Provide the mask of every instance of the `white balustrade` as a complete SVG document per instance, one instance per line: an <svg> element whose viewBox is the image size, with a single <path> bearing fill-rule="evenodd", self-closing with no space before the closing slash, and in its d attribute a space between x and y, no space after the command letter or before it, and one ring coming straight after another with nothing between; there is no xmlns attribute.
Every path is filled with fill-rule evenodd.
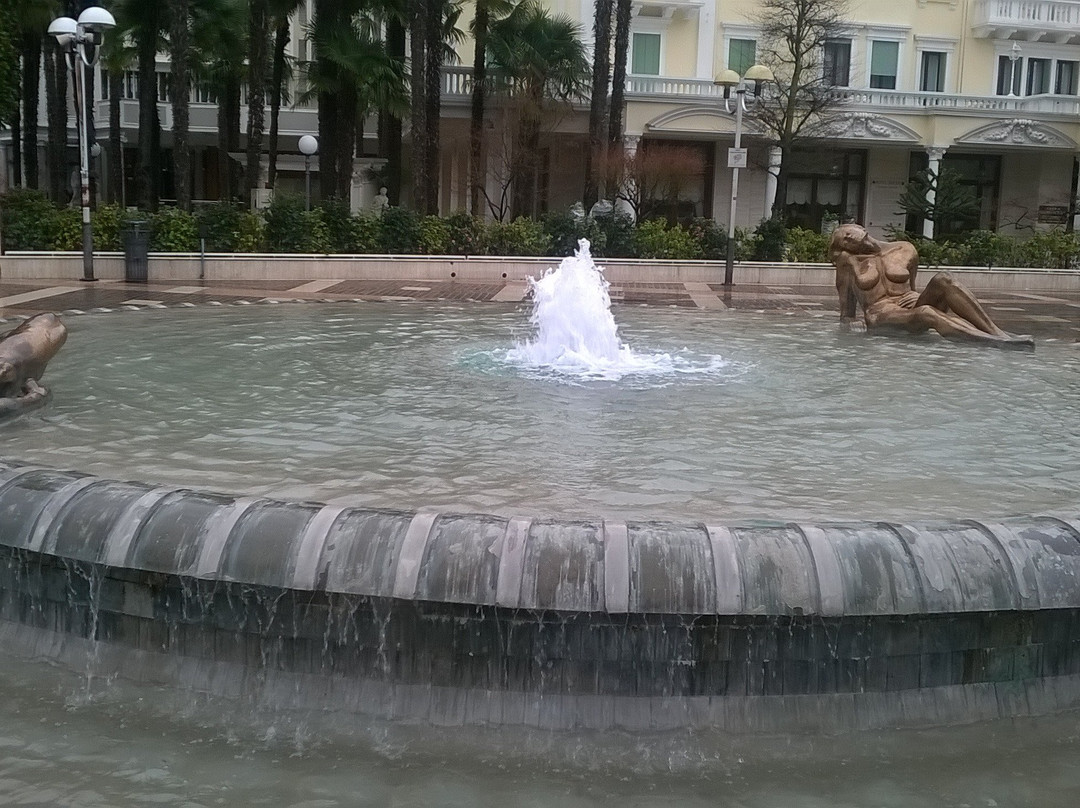
<svg viewBox="0 0 1080 808"><path fill-rule="evenodd" d="M1080 3L1073 0L975 0L974 26L978 28L1014 27L1074 33L1080 33L1077 29L1080 24Z"/></svg>

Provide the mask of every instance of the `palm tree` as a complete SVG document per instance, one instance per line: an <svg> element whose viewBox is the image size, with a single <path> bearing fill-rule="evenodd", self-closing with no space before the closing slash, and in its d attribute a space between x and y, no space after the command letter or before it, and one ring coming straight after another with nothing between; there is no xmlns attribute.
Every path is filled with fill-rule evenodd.
<svg viewBox="0 0 1080 808"><path fill-rule="evenodd" d="M230 155L239 151L240 145L241 90L245 74L245 58L247 50L246 0L192 0L192 62L196 79L211 89L218 105L218 161L219 197L233 201L239 197L242 178L239 171L239 164Z"/></svg>
<svg viewBox="0 0 1080 808"><path fill-rule="evenodd" d="M138 159L136 175L136 196L139 207L152 212L157 209L160 192L160 124L157 107L157 92L156 57L162 46L162 32L166 22L165 9L157 3L148 3L141 0L114 0L113 13L117 23L117 36L131 38L135 48L138 76L139 127L138 138Z"/></svg>
<svg viewBox="0 0 1080 808"><path fill-rule="evenodd" d="M286 50L290 40L290 18L296 11L303 0L270 0L269 9L274 36L271 60L270 101L270 125L268 145L268 187L273 188L276 183L276 177L280 110L283 100L287 100L286 83L291 76Z"/></svg>
<svg viewBox="0 0 1080 808"><path fill-rule="evenodd" d="M456 27L462 8L456 0L428 0L425 4L426 17L424 27L425 38L424 101L423 154L426 183L422 205L418 199L413 201L415 206L428 214L437 214L439 210L440 146L442 64L456 59L456 53L453 46L462 40L462 33Z"/></svg>
<svg viewBox="0 0 1080 808"><path fill-rule="evenodd" d="M40 79L42 64L42 43L51 19L56 16L56 4L51 0L19 0L15 9L15 16L19 23L18 34L22 68L22 116L21 131L22 135L21 154L15 156L17 166L21 157L26 169L21 178L26 187L35 188L39 186L38 142L38 126Z"/></svg>
<svg viewBox="0 0 1080 808"><path fill-rule="evenodd" d="M589 147L585 156L586 160L585 181L583 199L585 209L589 210L598 198L599 180L597 174L597 165L603 163L603 153L606 141L605 125L607 117L607 109L610 75L611 26L612 19L613 0L595 0L595 6L593 26L594 44L589 124Z"/></svg>
<svg viewBox="0 0 1080 808"><path fill-rule="evenodd" d="M610 104L608 142L612 145L622 149L624 102L624 96L629 46L629 34L632 12L632 0L616 0L614 54L611 99Z"/></svg>
<svg viewBox="0 0 1080 808"><path fill-rule="evenodd" d="M249 6L248 69L248 115L245 186L248 195L258 186L265 119L265 100L269 61L268 57L270 13L269 0L250 0Z"/></svg>
<svg viewBox="0 0 1080 808"><path fill-rule="evenodd" d="M475 16L470 28L474 42L474 54L471 97L469 178L469 210L474 216L481 212L480 201L486 172L483 159L483 129L485 98L488 90L486 68L489 27L492 22L505 16L512 7L512 0L476 0Z"/></svg>
<svg viewBox="0 0 1080 808"><path fill-rule="evenodd" d="M400 61L391 59L381 38L381 22L377 10L361 13L338 4L325 3L318 7L312 30L317 59L306 66L309 85L308 95L317 97L319 104L320 187L324 198L347 199L351 184L353 161L362 120L375 108L401 109L404 103L404 77Z"/></svg>
<svg viewBox="0 0 1080 808"><path fill-rule="evenodd" d="M587 91L590 68L579 26L566 16L554 16L533 0L526 0L505 18L492 25L491 50L492 65L501 75L519 111L512 167L512 217L534 213L541 125L546 116L547 100L569 102L583 98Z"/></svg>
<svg viewBox="0 0 1080 808"><path fill-rule="evenodd" d="M172 90L173 132L173 151L176 203L181 210L191 211L191 158L188 140L189 126L191 29L191 0L169 0L170 23L169 32Z"/></svg>
<svg viewBox="0 0 1080 808"><path fill-rule="evenodd" d="M66 56L53 38L49 37L43 46L43 57L46 98L47 141L46 150L49 196L56 205L65 205L71 200L71 193L66 170L66 153L68 122L68 89Z"/></svg>

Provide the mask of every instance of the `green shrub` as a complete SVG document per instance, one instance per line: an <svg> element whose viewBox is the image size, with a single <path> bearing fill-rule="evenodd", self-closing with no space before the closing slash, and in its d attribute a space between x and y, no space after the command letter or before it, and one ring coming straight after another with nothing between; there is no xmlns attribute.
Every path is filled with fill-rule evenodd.
<svg viewBox="0 0 1080 808"><path fill-rule="evenodd" d="M709 260L724 260L726 256L727 242L727 234L714 220L703 217L693 218L686 229L694 239L698 241L701 247L702 257Z"/></svg>
<svg viewBox="0 0 1080 808"><path fill-rule="evenodd" d="M447 232L445 249L447 254L454 255L483 255L485 248L484 244L485 230L484 220L464 212L457 212L446 218Z"/></svg>
<svg viewBox="0 0 1080 808"><path fill-rule="evenodd" d="M486 233L487 254L499 256L542 256L551 254L551 240L540 222L522 217L510 222L493 222L488 225Z"/></svg>
<svg viewBox="0 0 1080 808"><path fill-rule="evenodd" d="M247 212L242 210L234 203L224 201L200 206L194 211L199 232L205 232L207 250L213 252L227 252L242 251L239 246L241 235L241 217Z"/></svg>
<svg viewBox="0 0 1080 808"><path fill-rule="evenodd" d="M379 214L360 214L352 219L354 245L357 253L368 254L375 254L383 251L382 218Z"/></svg>
<svg viewBox="0 0 1080 808"><path fill-rule="evenodd" d="M265 219L265 240L267 248L272 252L295 253L327 253L329 249L329 234L320 208L306 211L304 197L283 194L276 195L264 213Z"/></svg>
<svg viewBox="0 0 1080 808"><path fill-rule="evenodd" d="M761 254L761 248L760 246L761 236L755 232L748 231L746 228L735 227L735 259L740 262L758 260L757 256Z"/></svg>
<svg viewBox="0 0 1080 808"><path fill-rule="evenodd" d="M319 204L319 210L327 233L327 251L333 253L357 253L356 232L349 204L339 199L331 199Z"/></svg>
<svg viewBox="0 0 1080 808"><path fill-rule="evenodd" d="M235 250L241 253L255 253L262 252L265 248L265 219L260 214L244 211L239 214L237 221L236 241Z"/></svg>
<svg viewBox="0 0 1080 808"><path fill-rule="evenodd" d="M53 222L57 212L56 209L43 193L34 189L13 188L1 197L3 247L7 250L46 250L52 239Z"/></svg>
<svg viewBox="0 0 1080 808"><path fill-rule="evenodd" d="M152 215L149 220L150 232L150 250L162 252L193 252L199 249L198 226L194 215L173 207L167 207Z"/></svg>
<svg viewBox="0 0 1080 808"><path fill-rule="evenodd" d="M627 213L616 211L611 215L599 217L594 220L598 232L597 239L600 245L599 250L593 250L594 255L601 257L634 257L634 234L636 230L635 220Z"/></svg>
<svg viewBox="0 0 1080 808"><path fill-rule="evenodd" d="M650 259L680 259L684 260L699 259L703 256L702 246L689 232L680 225L668 226L664 219L654 219L639 223L635 236L636 257Z"/></svg>
<svg viewBox="0 0 1080 808"><path fill-rule="evenodd" d="M962 263L972 266L1014 266L1017 259L1015 254L1017 246L1016 241L993 231L979 230L967 234L962 245L963 255L961 259Z"/></svg>
<svg viewBox="0 0 1080 808"><path fill-rule="evenodd" d="M51 231L47 249L61 251L78 251L82 249L82 208L69 208L54 210L51 223Z"/></svg>
<svg viewBox="0 0 1080 808"><path fill-rule="evenodd" d="M786 230L783 220L776 217L761 220L755 231L756 241L752 253L752 260L763 261L780 261L784 258L786 238Z"/></svg>
<svg viewBox="0 0 1080 808"><path fill-rule="evenodd" d="M541 225L549 240L552 253L557 256L571 256L578 248L579 239L589 239L591 254L598 256L604 255L606 246L606 234L603 229L602 221L611 217L592 218L574 215L568 211L547 212L541 219Z"/></svg>
<svg viewBox="0 0 1080 808"><path fill-rule="evenodd" d="M381 213L381 247L380 252L391 254L420 254L420 216L415 212L407 208L397 207L388 207Z"/></svg>
<svg viewBox="0 0 1080 808"><path fill-rule="evenodd" d="M1036 232L1030 239L1018 243L1016 253L1019 265L1027 267L1064 269L1074 266L1080 256L1080 242L1075 234L1059 230Z"/></svg>
<svg viewBox="0 0 1080 808"><path fill-rule="evenodd" d="M439 216L429 215L422 218L419 223L418 244L419 250L425 255L445 255L449 253L450 228L446 221Z"/></svg>
<svg viewBox="0 0 1080 808"><path fill-rule="evenodd" d="M100 205L91 215L94 246L95 250L106 251L123 251L122 233L130 220L137 215L116 204Z"/></svg>
<svg viewBox="0 0 1080 808"><path fill-rule="evenodd" d="M786 243L785 258L789 261L803 263L826 262L830 237L815 231L799 227L788 229L786 235Z"/></svg>

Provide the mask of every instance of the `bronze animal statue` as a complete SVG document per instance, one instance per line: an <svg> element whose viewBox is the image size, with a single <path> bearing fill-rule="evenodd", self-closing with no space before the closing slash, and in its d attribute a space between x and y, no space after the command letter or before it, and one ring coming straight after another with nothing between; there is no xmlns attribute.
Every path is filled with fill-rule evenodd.
<svg viewBox="0 0 1080 808"><path fill-rule="evenodd" d="M983 342L1000 346L1034 349L1034 341L1031 337L1011 334L998 327L969 290L945 272L936 274L921 293L916 290L915 282L918 265L918 253L912 244L905 242L886 242L872 238L861 225L845 224L836 228L830 241L829 257L836 269L836 287L840 300L841 318L848 322L856 316L856 304L862 307L867 330L902 330L917 333L933 329L945 337Z"/></svg>
<svg viewBox="0 0 1080 808"><path fill-rule="evenodd" d="M31 317L14 329L0 337L0 415L14 413L43 402L49 394L39 383L48 363L66 342L67 328L56 314L46 313Z"/></svg>

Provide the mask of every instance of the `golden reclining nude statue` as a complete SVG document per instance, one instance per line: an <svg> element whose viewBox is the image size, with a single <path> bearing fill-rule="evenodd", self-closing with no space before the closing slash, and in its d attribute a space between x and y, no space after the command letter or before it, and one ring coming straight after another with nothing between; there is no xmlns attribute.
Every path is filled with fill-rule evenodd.
<svg viewBox="0 0 1080 808"><path fill-rule="evenodd" d="M984 342L1000 346L1033 349L1035 341L1029 336L1019 336L1005 332L995 324L971 292L946 272L936 274L921 293L916 290L915 282L918 265L918 252L909 242L886 242L873 239L861 225L845 224L836 228L830 241L829 257L836 269L836 286L840 301L841 319L850 322L856 315L856 304L861 305L868 330L904 330L916 334L933 328L944 337Z"/></svg>

